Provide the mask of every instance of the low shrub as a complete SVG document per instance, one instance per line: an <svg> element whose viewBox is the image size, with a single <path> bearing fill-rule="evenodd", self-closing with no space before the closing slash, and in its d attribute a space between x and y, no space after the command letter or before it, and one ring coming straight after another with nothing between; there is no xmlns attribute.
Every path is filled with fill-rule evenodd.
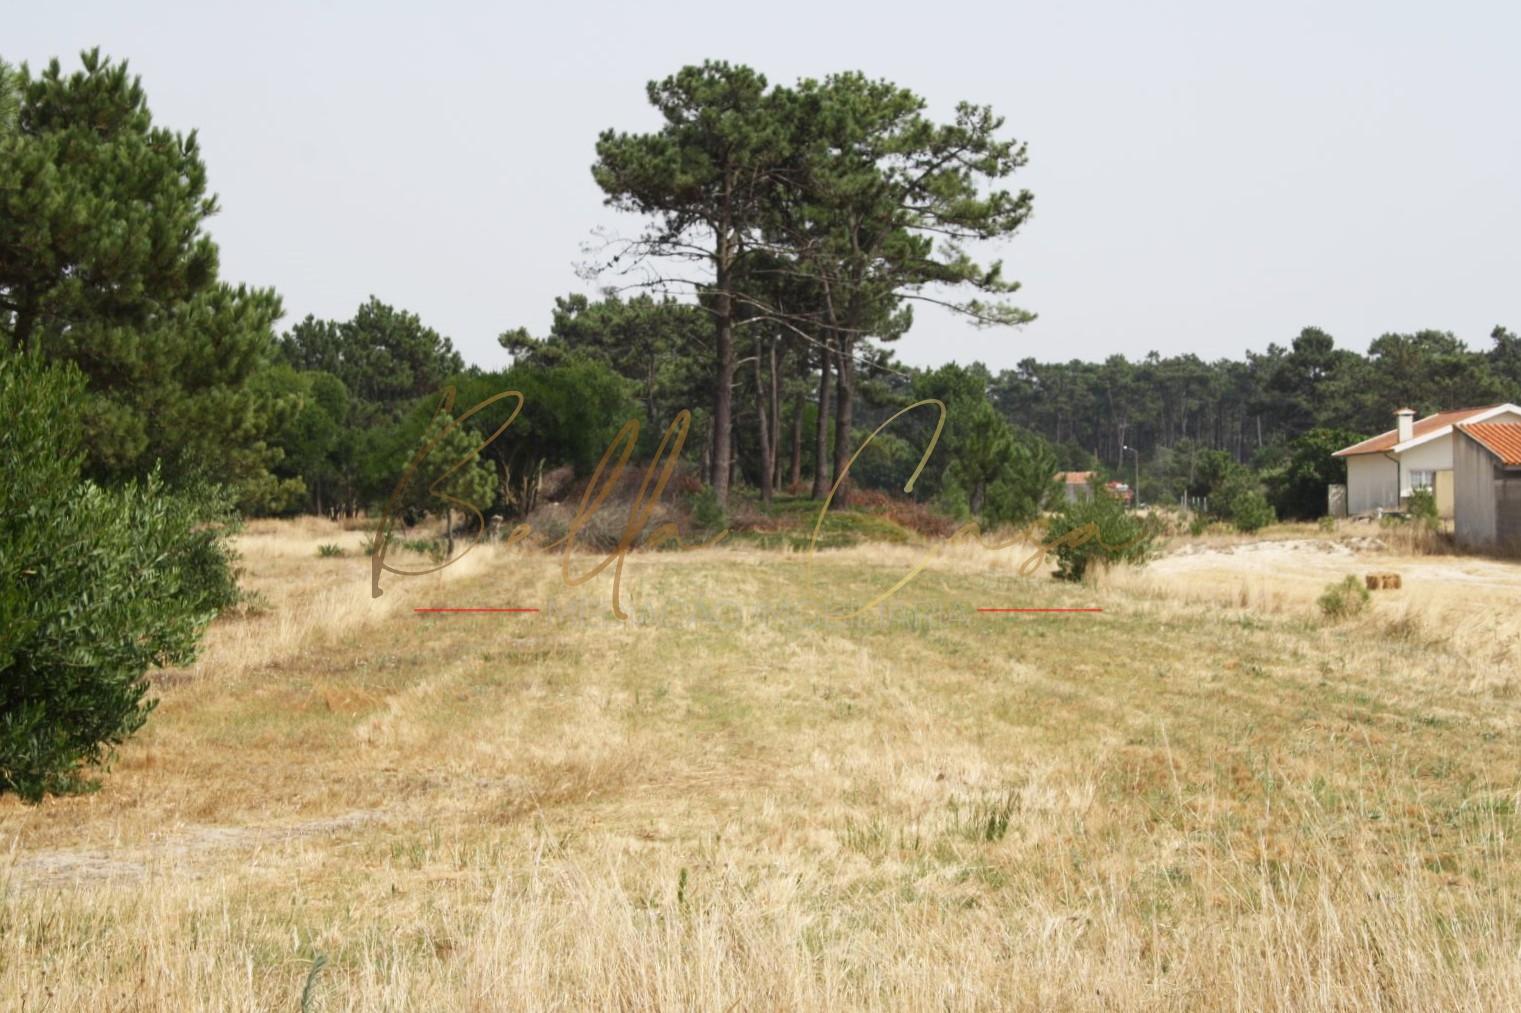
<svg viewBox="0 0 1521 1013"><path fill-rule="evenodd" d="M317 555L324 558L341 557L345 554L343 548L336 544L329 543L320 545L317 551Z"/></svg>
<svg viewBox="0 0 1521 1013"><path fill-rule="evenodd" d="M413 538L400 540L399 545L403 549L428 556L431 562L438 563L443 561L446 556L446 544L442 539L434 538Z"/></svg>
<svg viewBox="0 0 1521 1013"><path fill-rule="evenodd" d="M727 526L727 519L725 510L711 486L705 485L690 497L691 519L693 525L703 531L716 532Z"/></svg>
<svg viewBox="0 0 1521 1013"><path fill-rule="evenodd" d="M1433 491L1429 489L1418 489L1412 491L1406 502L1406 512L1410 520L1420 526L1431 529L1439 528L1440 520L1437 505Z"/></svg>
<svg viewBox="0 0 1521 1013"><path fill-rule="evenodd" d="M1351 617L1363 611L1369 602L1371 596L1365 585L1354 576L1348 576L1340 582L1328 585L1317 601L1322 612L1328 619L1339 620Z"/></svg>
<svg viewBox="0 0 1521 1013"><path fill-rule="evenodd" d="M1128 510L1120 500L1100 489L1095 489L1091 495L1064 504L1047 527L1045 544L1052 547L1057 556L1058 567L1054 575L1063 580L1080 581L1093 565L1106 566L1121 562L1141 563L1151 555L1158 532L1158 524L1150 518Z"/></svg>

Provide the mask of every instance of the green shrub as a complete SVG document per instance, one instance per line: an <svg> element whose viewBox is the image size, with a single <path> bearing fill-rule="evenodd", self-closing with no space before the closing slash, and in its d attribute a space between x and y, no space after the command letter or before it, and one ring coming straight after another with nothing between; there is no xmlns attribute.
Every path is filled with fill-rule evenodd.
<svg viewBox="0 0 1521 1013"><path fill-rule="evenodd" d="M1263 494L1254 489L1237 495L1231 503L1231 522L1238 531L1249 533L1254 532L1274 522L1276 518L1274 509Z"/></svg>
<svg viewBox="0 0 1521 1013"><path fill-rule="evenodd" d="M1353 616L1361 612L1367 605L1370 599L1370 594L1366 587L1354 576L1349 576L1340 582L1328 585L1318 600L1318 604L1323 614L1329 619L1338 620Z"/></svg>
<svg viewBox="0 0 1521 1013"><path fill-rule="evenodd" d="M447 548L445 543L442 539L432 538L399 539L399 544L403 549L428 556L431 562L438 563L443 561L447 555Z"/></svg>
<svg viewBox="0 0 1521 1013"><path fill-rule="evenodd" d="M1231 462L1221 482L1210 493L1211 511L1220 519L1228 522L1239 531L1250 533L1259 530L1276 519L1274 510L1262 492L1252 471Z"/></svg>
<svg viewBox="0 0 1521 1013"><path fill-rule="evenodd" d="M1318 519L1317 524L1320 530L1327 533L1334 532L1336 528L1336 518L1329 516L1323 516Z"/></svg>
<svg viewBox="0 0 1521 1013"><path fill-rule="evenodd" d="M727 525L726 514L711 486L706 485L691 496L691 515L694 526L705 531L720 531Z"/></svg>
<svg viewBox="0 0 1521 1013"><path fill-rule="evenodd" d="M0 355L0 493L0 793L14 792L26 800L94 787L84 770L108 762L113 749L143 724L155 703L146 699L149 667L189 662L208 621L238 598L228 541L229 504L223 493L171 494L156 474L114 490L81 479L81 431L77 409L83 382L72 368L47 367L29 356Z"/></svg>
<svg viewBox="0 0 1521 1013"><path fill-rule="evenodd" d="M1120 562L1143 562L1151 553L1157 533L1156 525L1149 518L1127 510L1121 501L1100 487L1093 487L1091 495L1063 504L1047 528L1045 544L1054 548L1058 561L1057 578L1080 581L1093 564L1110 565Z"/></svg>
<svg viewBox="0 0 1521 1013"><path fill-rule="evenodd" d="M327 543L319 546L317 552L318 556L324 558L341 557L345 554L343 548L336 544Z"/></svg>
<svg viewBox="0 0 1521 1013"><path fill-rule="evenodd" d="M1439 515L1433 490L1427 489L1416 489L1411 492L1406 501L1406 512L1410 520L1424 527L1436 529L1439 525Z"/></svg>

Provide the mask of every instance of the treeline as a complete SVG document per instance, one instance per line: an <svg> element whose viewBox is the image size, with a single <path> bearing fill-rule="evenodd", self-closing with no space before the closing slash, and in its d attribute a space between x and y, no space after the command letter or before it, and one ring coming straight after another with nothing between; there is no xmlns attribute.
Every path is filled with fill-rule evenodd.
<svg viewBox="0 0 1521 1013"><path fill-rule="evenodd" d="M927 116L924 100L905 88L850 72L776 87L750 68L711 61L684 69L647 89L663 125L651 133L603 132L591 172L611 205L641 219L636 234L606 242L605 280L655 295L607 301L562 300L551 335L503 334L514 356L513 384L547 386L513 429L527 445L497 453L495 508L522 508L507 492L538 464L580 463L582 439L541 418L562 389L589 439L603 435L590 406L633 398L650 427L663 426L678 407L696 409L691 455L721 505L733 481L749 479L767 500L778 486L806 483L822 495L852 454L863 399L890 359L879 347L909 329L913 301L932 301L985 324L1017 324L1031 318L1006 300L1018 286L972 255L978 243L1013 236L1031 211L1031 195L1001 185L1026 160L1023 145L1001 136L1002 121L988 108L963 103L946 123ZM245 513L352 509L373 503L387 473L397 475L426 423L420 402L452 379L486 384L506 378L463 368L450 343L409 314L372 300L347 321L304 321L276 339L279 296L222 283L204 223L217 209L195 139L154 126L140 83L120 65L88 52L81 71L3 72L6 220L0 245L0 325L11 346L78 367L85 376L86 475L100 481L129 480L159 466L170 482L206 479L232 486Z"/></svg>
<svg viewBox="0 0 1521 1013"><path fill-rule="evenodd" d="M1331 335L1309 326L1286 346L1271 344L1265 353L1248 352L1243 360L1203 361L1192 355L1163 358L1153 353L1135 362L1114 355L1102 363L1041 363L1029 358L990 380L990 393L1003 412L1060 446L1065 460L1074 466L1095 461L1118 468L1126 445L1137 448L1145 460L1155 460L1170 451L1193 448L1229 452L1238 462L1271 465L1276 451L1314 428L1369 435L1393 428L1393 410L1407 405L1423 415L1434 411L1521 399L1521 338L1501 327L1494 328L1489 349L1472 350L1451 333L1428 330L1405 334L1390 333L1373 340L1366 355L1336 346Z"/></svg>
<svg viewBox="0 0 1521 1013"><path fill-rule="evenodd" d="M823 498L869 431L912 401L936 396L952 408L940 447L913 490L953 513L1016 521L1045 502L1045 469L1098 470L1129 482L1138 474L1144 500L1207 494L1226 461L1252 470L1282 516L1314 514L1339 466L1324 450L1389 427L1394 406L1430 410L1521 398L1521 340L1497 327L1490 348L1472 351L1449 333L1384 334L1362 355L1314 328L1238 361L1181 356L1047 364L1032 358L995 374L978 365L915 371L895 361L891 345L911 327L914 302L938 302L979 323L1017 325L1031 317L1007 301L1017 286L970 253L980 242L1012 237L1031 213L1032 195L1003 186L1027 157L989 108L962 104L948 123L932 120L914 92L850 73L774 86L750 68L710 62L649 85L662 125L650 133L603 132L590 170L609 202L641 223L634 236L605 240L602 294L557 298L548 333L503 332L504 368L467 367L450 340L410 313L372 297L345 320L304 319L278 334L279 296L222 282L204 223L217 209L195 139L154 125L139 81L93 52L72 75L54 63L38 75L0 68L0 200L0 333L9 345L80 370L85 477L110 484L157 473L171 486L205 481L227 487L244 514L360 512L383 501L428 433L443 388L455 388L455 413L503 389L523 390L528 408L459 478L483 497L482 510L521 515L534 505L541 473L567 464L584 474L625 418L641 417L646 454L679 410L694 410L687 456L721 505L736 484L767 501L779 488ZM934 426L923 410L886 431L851 468L850 485L902 490ZM479 414L437 454L491 434L511 404Z"/></svg>

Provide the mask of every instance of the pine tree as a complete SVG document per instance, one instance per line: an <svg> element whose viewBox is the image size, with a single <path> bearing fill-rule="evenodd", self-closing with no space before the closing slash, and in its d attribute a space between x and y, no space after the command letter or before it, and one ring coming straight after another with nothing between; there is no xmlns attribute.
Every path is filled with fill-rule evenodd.
<svg viewBox="0 0 1521 1013"><path fill-rule="evenodd" d="M279 455L266 441L281 409L246 388L245 382L268 358L280 302L274 291L231 286L218 281L218 250L202 226L216 210L194 131L185 136L154 125L140 81L94 49L82 55L82 69L66 76L55 59L35 77L24 65L0 81L0 343L51 359L75 362L87 379L83 422L90 432L86 469L95 478L121 479L146 474L158 461L171 481L197 474L254 489L269 481L269 466Z"/></svg>
<svg viewBox="0 0 1521 1013"><path fill-rule="evenodd" d="M748 67L710 61L700 66L688 66L662 81L649 83L647 96L666 121L659 132L636 135L606 131L599 137L593 175L612 207L651 216L651 226L627 251L633 261L659 257L669 262L698 261L710 272L706 279L675 279L702 290L714 320L712 434L709 479L720 505L726 502L731 468L733 395L736 355L734 335L741 293L738 283L743 253L758 231L775 171L785 155L786 131L764 77Z"/></svg>

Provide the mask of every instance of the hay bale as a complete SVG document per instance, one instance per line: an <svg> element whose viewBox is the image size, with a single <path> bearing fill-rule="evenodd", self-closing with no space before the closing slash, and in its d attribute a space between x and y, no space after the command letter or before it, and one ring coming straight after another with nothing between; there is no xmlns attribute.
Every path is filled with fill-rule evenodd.
<svg viewBox="0 0 1521 1013"><path fill-rule="evenodd" d="M1365 578L1366 587L1370 590L1391 589L1400 589L1402 585L1400 575L1396 573L1383 572L1367 574Z"/></svg>

